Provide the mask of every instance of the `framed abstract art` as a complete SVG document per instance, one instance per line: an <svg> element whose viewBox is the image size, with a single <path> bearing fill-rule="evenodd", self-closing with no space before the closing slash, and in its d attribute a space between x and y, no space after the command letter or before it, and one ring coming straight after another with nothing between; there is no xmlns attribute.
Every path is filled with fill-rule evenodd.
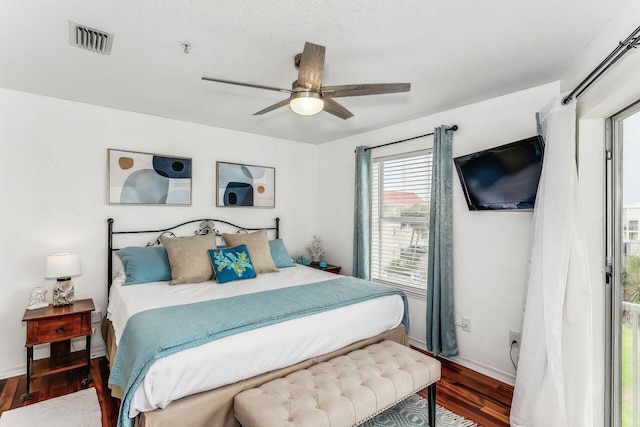
<svg viewBox="0 0 640 427"><path fill-rule="evenodd" d="M221 207L250 207L275 208L275 168L269 167L221 162L216 162L217 189L216 206Z"/></svg>
<svg viewBox="0 0 640 427"><path fill-rule="evenodd" d="M186 158L148 153L108 149L108 191L107 200L108 204L149 205L171 205L186 206L191 205L192 173L192 163L191 158Z"/></svg>

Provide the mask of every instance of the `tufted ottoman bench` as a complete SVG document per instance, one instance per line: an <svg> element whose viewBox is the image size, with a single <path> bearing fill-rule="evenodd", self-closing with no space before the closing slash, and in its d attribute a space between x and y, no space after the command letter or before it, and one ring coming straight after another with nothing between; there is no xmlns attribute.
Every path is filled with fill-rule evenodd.
<svg viewBox="0 0 640 427"><path fill-rule="evenodd" d="M427 386L429 398L429 425L435 427L435 382L440 379L441 366L439 361L393 341L384 341L290 374L285 377L268 382L259 387L243 391L234 398L235 416L243 427L324 427L355 426L373 417Z"/></svg>

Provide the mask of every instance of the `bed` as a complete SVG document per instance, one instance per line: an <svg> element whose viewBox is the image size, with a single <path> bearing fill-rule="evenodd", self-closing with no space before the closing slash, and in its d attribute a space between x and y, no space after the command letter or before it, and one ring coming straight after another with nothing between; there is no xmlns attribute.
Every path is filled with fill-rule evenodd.
<svg viewBox="0 0 640 427"><path fill-rule="evenodd" d="M128 389L113 384L112 395L126 400L121 416L142 426L195 425L238 426L233 414L233 397L239 392L314 364L386 339L391 339L406 345L406 298L395 291L385 291L374 296L309 312L258 326L248 330L243 329L232 335L224 335L154 358L140 375L140 381ZM164 315L169 310L186 312L183 316L198 318L194 310L201 305L217 304L214 312L225 319L232 316L221 312L226 307L235 314L234 302L241 308L257 300L270 307L281 305L264 301L283 301L283 295L296 295L295 300L314 289L324 292L336 293L357 279L344 277L303 266L280 268L278 272L259 274L254 278L222 285L212 281L171 286L168 281L154 281L128 286L113 254L118 250L112 240L123 239L128 246L139 234L151 234L150 247L157 246L163 236L197 225L195 234L216 236L216 245L222 245L220 238L224 233L247 234L266 229L274 239L279 239L279 219L274 227L246 228L224 221L209 219L189 221L173 227L154 230L115 231L111 218L108 222L108 263L109 303L103 329L109 359L113 370L120 368L123 350L118 347L123 342L129 347L151 332L150 342L157 339L155 335L171 329L173 321ZM139 317L156 312L159 326L163 320L168 324L137 335L135 339L128 339ZM367 283L357 282L355 288L367 288Z"/></svg>

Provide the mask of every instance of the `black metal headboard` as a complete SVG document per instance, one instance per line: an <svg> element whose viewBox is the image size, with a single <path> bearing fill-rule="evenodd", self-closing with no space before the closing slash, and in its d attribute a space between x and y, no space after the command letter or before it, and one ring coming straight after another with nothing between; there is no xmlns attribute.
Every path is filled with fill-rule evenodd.
<svg viewBox="0 0 640 427"><path fill-rule="evenodd" d="M275 227L270 227L252 228L239 226L224 220L214 219L196 219L162 229L148 230L114 231L113 229L114 219L110 217L107 221L108 225L108 266L107 270L108 288L109 291L113 280L113 252L119 249L113 247L113 235L144 234L158 234L155 240L148 242L146 246L154 246L160 244L160 236L167 234L174 235L172 231L183 226L199 222L199 228L193 233L196 235L203 235L214 234L221 237L222 233L217 228L216 224L224 224L236 229L236 233L246 233L250 231L267 230L271 230L275 231L275 239L279 238L279 226L280 218L275 218Z"/></svg>

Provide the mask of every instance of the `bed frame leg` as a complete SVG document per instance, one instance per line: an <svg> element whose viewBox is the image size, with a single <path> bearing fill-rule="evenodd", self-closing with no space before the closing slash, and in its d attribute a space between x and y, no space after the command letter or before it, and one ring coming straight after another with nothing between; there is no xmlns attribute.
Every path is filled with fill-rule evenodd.
<svg viewBox="0 0 640 427"><path fill-rule="evenodd" d="M428 386L428 401L429 423L429 427L436 427L436 384L435 382Z"/></svg>

